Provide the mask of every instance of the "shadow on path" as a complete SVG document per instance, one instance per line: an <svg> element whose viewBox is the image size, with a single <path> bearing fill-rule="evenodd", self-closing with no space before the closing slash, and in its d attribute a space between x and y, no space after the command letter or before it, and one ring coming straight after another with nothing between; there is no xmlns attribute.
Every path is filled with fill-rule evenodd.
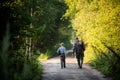
<svg viewBox="0 0 120 80"><path fill-rule="evenodd" d="M105 76L96 70L91 67L87 64L83 64L83 68L82 69L78 69L78 67L75 57L70 57L70 56L68 57L67 55L66 60L66 68L62 69L61 70L59 57L56 57L43 62L42 61L43 69L42 80L112 80L109 78L105 78Z"/></svg>

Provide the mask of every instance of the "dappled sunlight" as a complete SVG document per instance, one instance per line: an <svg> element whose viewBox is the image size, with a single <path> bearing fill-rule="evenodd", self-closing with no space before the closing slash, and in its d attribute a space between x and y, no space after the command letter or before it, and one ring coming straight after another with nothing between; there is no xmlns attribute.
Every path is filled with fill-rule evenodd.
<svg viewBox="0 0 120 80"><path fill-rule="evenodd" d="M119 25L120 19L120 5L119 7L120 1L118 0L65 0L69 8L65 14L66 18L70 18L72 25L73 29L76 30L76 36L80 39L81 39L87 44L85 52L85 62L89 62L94 64L94 66L106 74L114 77L118 79L120 78L118 74L120 73L120 69L118 65L120 60L120 51L119 47L120 41L120 23ZM73 5L70 5L71 4ZM110 61L112 62L109 62ZM104 64L105 63L107 64Z"/></svg>
<svg viewBox="0 0 120 80"><path fill-rule="evenodd" d="M48 59L48 55L46 54L40 54L40 55L38 58L37 57L38 61L42 62L40 61L44 61Z"/></svg>
<svg viewBox="0 0 120 80"><path fill-rule="evenodd" d="M98 78L96 74L92 73L87 64L90 64L103 73L108 76L110 76L117 80L120 80L120 24L120 0L0 0L0 33L1 31L0 38L0 70L1 68L0 75L1 79L6 80L41 80L41 75L47 73L42 73L42 70L47 69L45 70L52 70L47 72L50 74L45 75L49 80L49 76L53 75L50 80L54 80L52 78L53 77L58 80L64 80L65 77L68 80L105 80L100 77ZM72 50L74 45L71 45L76 41L74 41L76 37L84 42L85 46L84 53L83 69L78 70L77 61L75 55L76 54L72 55L73 51ZM60 57L57 52L59 45L62 41L67 51L66 59L67 67L66 69L60 69ZM70 71L72 73L69 75ZM60 76L57 74L59 72Z"/></svg>

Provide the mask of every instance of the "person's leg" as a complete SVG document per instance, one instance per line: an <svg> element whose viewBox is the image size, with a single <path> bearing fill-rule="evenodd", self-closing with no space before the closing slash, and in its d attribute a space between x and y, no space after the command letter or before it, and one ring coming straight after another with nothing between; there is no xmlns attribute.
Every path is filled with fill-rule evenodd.
<svg viewBox="0 0 120 80"><path fill-rule="evenodd" d="M76 57L78 65L79 69L80 67L80 57L76 52Z"/></svg>
<svg viewBox="0 0 120 80"><path fill-rule="evenodd" d="M63 60L61 56L60 58L61 64L61 68L63 68Z"/></svg>
<svg viewBox="0 0 120 80"><path fill-rule="evenodd" d="M80 60L80 68L82 68L83 61L83 57L81 57Z"/></svg>
<svg viewBox="0 0 120 80"><path fill-rule="evenodd" d="M64 65L64 69L66 66L65 55L63 59Z"/></svg>
<svg viewBox="0 0 120 80"><path fill-rule="evenodd" d="M81 59L77 58L78 67L80 68L80 60Z"/></svg>

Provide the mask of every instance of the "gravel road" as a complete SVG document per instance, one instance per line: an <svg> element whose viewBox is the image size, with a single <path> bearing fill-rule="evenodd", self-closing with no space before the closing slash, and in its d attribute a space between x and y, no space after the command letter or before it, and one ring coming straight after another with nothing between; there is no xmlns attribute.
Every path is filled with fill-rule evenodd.
<svg viewBox="0 0 120 80"><path fill-rule="evenodd" d="M42 80L113 80L109 78L106 78L105 76L95 69L91 67L87 64L83 64L83 68L82 69L78 69L78 67L75 57L73 57L67 56L66 59L66 68L62 69L61 69L60 65L60 61L59 56L57 57L55 57L43 62L42 61L43 69Z"/></svg>

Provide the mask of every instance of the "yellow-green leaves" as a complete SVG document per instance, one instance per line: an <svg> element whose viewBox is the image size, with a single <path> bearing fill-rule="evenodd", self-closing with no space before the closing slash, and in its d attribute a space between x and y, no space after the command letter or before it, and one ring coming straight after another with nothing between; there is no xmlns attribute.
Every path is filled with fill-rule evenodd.
<svg viewBox="0 0 120 80"><path fill-rule="evenodd" d="M102 50L102 51L107 53L107 51L104 45L106 45L110 47L114 50L116 51L119 47L120 43L119 41L120 41L119 35L120 37L120 9L119 0L65 0L65 1L69 8L68 9L65 15L66 16L71 18L71 21L73 29L76 30L76 35L80 38L82 37L86 44L90 44L86 47L91 47L92 49L92 46L96 47L98 49ZM94 52L89 50L89 53L91 54ZM119 54L120 56L120 53L118 53ZM75 13L74 11L75 9ZM73 16L74 14L74 18ZM87 50L86 52L88 52Z"/></svg>

